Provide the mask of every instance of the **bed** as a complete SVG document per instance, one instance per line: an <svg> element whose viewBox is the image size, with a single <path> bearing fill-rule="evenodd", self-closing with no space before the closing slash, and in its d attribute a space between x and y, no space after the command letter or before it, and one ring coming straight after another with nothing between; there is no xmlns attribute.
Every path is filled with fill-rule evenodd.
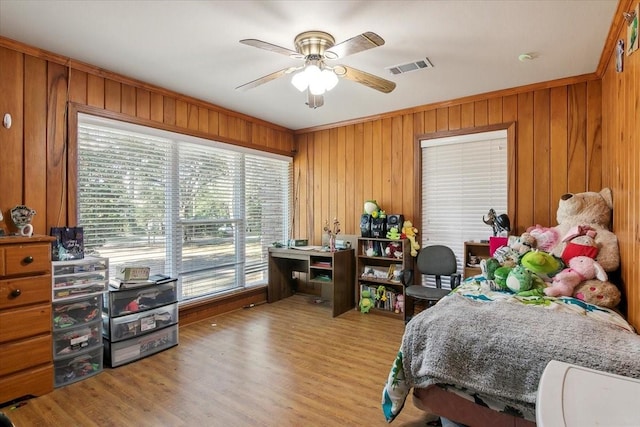
<svg viewBox="0 0 640 427"><path fill-rule="evenodd" d="M571 297L521 297L505 291L494 290L489 281L480 276L470 278L436 305L419 313L407 324L400 349L392 365L382 393L382 410L389 423L399 414L407 400L411 399L421 409L459 423L475 426L535 426L535 406L538 383L545 366L553 359L598 370L640 379L640 337L626 320L614 310L589 304Z"/></svg>

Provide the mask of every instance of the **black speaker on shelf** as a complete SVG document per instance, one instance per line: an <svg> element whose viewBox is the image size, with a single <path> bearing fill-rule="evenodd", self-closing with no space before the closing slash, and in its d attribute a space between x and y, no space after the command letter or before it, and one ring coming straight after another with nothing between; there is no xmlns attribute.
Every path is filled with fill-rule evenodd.
<svg viewBox="0 0 640 427"><path fill-rule="evenodd" d="M361 237L371 237L371 216L368 214L362 214L361 217L360 223Z"/></svg>
<svg viewBox="0 0 640 427"><path fill-rule="evenodd" d="M393 227L397 227L399 232L403 231L402 230L403 225L404 221L404 216L401 214L393 214L391 215L387 215L387 229L389 229Z"/></svg>
<svg viewBox="0 0 640 427"><path fill-rule="evenodd" d="M387 223L386 218L371 218L371 237L380 238L385 238L387 230Z"/></svg>

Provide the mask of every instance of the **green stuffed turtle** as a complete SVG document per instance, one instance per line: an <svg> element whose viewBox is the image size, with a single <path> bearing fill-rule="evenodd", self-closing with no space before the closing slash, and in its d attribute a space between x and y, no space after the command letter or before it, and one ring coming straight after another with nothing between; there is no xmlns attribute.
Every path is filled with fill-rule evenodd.
<svg viewBox="0 0 640 427"><path fill-rule="evenodd" d="M498 268L494 272L494 281L497 286L502 290L506 290L510 289L507 286L506 281L510 271L511 271L512 267L507 266L503 266Z"/></svg>
<svg viewBox="0 0 640 427"><path fill-rule="evenodd" d="M362 313L368 313L372 307L373 305L373 301L371 297L371 292L368 290L362 290L359 304L359 308Z"/></svg>
<svg viewBox="0 0 640 427"><path fill-rule="evenodd" d="M534 274L536 274L544 280L552 277L564 268L564 264L561 259L558 258L549 253L538 250L534 250L526 253L521 257L519 263Z"/></svg>

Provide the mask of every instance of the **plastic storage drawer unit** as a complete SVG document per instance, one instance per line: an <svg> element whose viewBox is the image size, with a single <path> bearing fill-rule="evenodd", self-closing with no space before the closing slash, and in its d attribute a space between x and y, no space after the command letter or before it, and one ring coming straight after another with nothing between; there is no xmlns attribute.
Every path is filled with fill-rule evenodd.
<svg viewBox="0 0 640 427"><path fill-rule="evenodd" d="M113 368L151 355L167 349L178 344L178 326L177 324L154 332L123 341L115 342L104 341L106 363Z"/></svg>
<svg viewBox="0 0 640 427"><path fill-rule="evenodd" d="M92 350L88 350L82 353L76 354L54 361L54 383L55 387L60 387L78 381L85 379L102 371L103 361L103 348L101 346Z"/></svg>
<svg viewBox="0 0 640 427"><path fill-rule="evenodd" d="M161 328L178 323L178 303L173 303L161 307L124 316L116 317L110 317L105 314L102 315L104 337L113 342L124 340L148 333Z"/></svg>

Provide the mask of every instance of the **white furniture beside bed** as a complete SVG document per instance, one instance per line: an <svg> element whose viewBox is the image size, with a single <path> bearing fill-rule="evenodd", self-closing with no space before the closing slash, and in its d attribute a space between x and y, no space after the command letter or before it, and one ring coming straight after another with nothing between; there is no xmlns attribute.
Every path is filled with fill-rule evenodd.
<svg viewBox="0 0 640 427"><path fill-rule="evenodd" d="M546 367L541 377L538 392L536 406L536 420L538 427L554 427L559 426L574 427L605 426L640 426L640 380L586 368L571 364L552 360Z"/></svg>

